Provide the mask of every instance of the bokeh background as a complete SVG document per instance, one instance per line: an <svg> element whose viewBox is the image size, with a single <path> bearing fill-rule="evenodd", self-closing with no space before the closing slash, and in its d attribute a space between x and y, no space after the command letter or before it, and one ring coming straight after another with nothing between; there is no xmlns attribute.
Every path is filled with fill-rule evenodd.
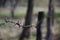
<svg viewBox="0 0 60 40"><path fill-rule="evenodd" d="M18 40L19 37L23 29L21 28L23 27L19 28L19 26L9 22L7 23L5 23L5 19L8 18L7 20L12 20L10 21L18 22L18 20L20 24L23 25L24 25L26 13L27 11L28 0L19 0L17 3L16 7L14 8L13 7L12 5L11 7L12 4L15 5L13 4L17 1L16 0L12 0L12 2L11 4L10 0L7 0L6 3L5 2L3 6L2 2L5 0L1 0L0 3L0 24L3 23L5 24L1 25L0 26L0 40ZM37 23L37 16L39 11L44 11L45 15L43 24L42 29L43 38L42 39L44 40L45 39L46 31L46 21L47 17L46 16L48 12L48 10L49 0L34 0L34 4L33 13L32 21L32 25L33 25L35 26L31 27L30 36L30 40L35 40L36 38L36 28L35 27ZM57 40L60 40L60 0L53 0L54 6L54 10L55 14L53 15L55 15L54 22L54 27L52 27L53 33L54 34L53 38L56 38L56 39ZM14 17L16 17L12 19L11 16L11 14L12 16L11 11L13 8L14 10ZM54 40L55 39L52 39Z"/></svg>

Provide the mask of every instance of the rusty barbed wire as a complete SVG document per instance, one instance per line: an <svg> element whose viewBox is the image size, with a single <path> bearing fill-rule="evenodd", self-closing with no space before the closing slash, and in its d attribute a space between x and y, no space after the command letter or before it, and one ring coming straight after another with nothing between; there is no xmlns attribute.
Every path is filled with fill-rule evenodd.
<svg viewBox="0 0 60 40"><path fill-rule="evenodd" d="M19 26L19 29L21 27L25 28L26 27L30 27L34 26L36 28L37 25L38 27L39 23L41 23L42 20L41 19L38 23L37 21L37 24L32 25L28 25L24 26L26 25L21 25L21 23L19 23L19 20L17 23L12 21L6 20L4 21L8 23L9 22Z"/></svg>
<svg viewBox="0 0 60 40"><path fill-rule="evenodd" d="M7 23L9 23L7 22L12 23L19 26L19 29L21 27L26 28L24 27L28 27L37 26L35 25L28 25L24 26L26 25L21 25L21 22L20 24L18 19L18 22L15 22L11 20L5 19L6 24Z"/></svg>
<svg viewBox="0 0 60 40"><path fill-rule="evenodd" d="M5 25L5 23L12 23L19 26L19 29L21 27L25 28L26 27L30 27L35 26L33 27L37 28L36 25L37 27L40 22L41 24L41 21L37 22L37 24L26 25L25 27L25 25L21 25L21 22L20 24L18 19L18 22L15 22L12 20L5 19L5 22L4 23L0 23L0 27L1 25Z"/></svg>

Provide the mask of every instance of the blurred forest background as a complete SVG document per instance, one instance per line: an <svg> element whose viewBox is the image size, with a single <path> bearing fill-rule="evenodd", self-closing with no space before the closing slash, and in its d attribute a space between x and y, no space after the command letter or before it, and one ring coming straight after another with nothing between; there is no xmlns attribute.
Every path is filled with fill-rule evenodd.
<svg viewBox="0 0 60 40"><path fill-rule="evenodd" d="M22 30L22 26L20 29L18 25L15 24L18 23L22 25L24 25L26 13L27 12L28 0L0 0L0 40L18 40L21 33L23 29ZM36 40L36 28L35 27L37 23L37 18L39 10L40 11L44 11L45 16L44 17L44 21L42 26L42 30L43 38L42 39L44 40L46 35L46 30L47 32L46 27L46 22L48 10L49 5L48 7L49 3L49 0L34 0L33 4L34 3L33 7L34 5L33 10L32 23L32 25L35 25L29 29L31 29L30 32L30 39L28 40ZM52 27L53 33L53 38L52 36L53 40L60 40L60 0L53 0L54 8L54 14L55 12L54 16L55 14L54 23L54 27ZM6 24L6 18L8 22ZM11 23L11 21L12 21L12 22Z"/></svg>
<svg viewBox="0 0 60 40"><path fill-rule="evenodd" d="M34 0L34 11L33 9L34 13L37 13L39 11L43 11L47 12L48 10L48 8L49 0ZM17 4L14 11L15 11L15 15L17 13L18 14L22 13L26 13L28 1L27 3L28 0L18 0L17 3ZM2 3L4 4L2 5L6 7L2 8L4 7L0 7L0 12L1 10L0 14L3 13L7 13L6 12L10 14L10 12L13 7L10 5L13 4L14 5L15 0L11 0L14 2L12 4L10 0L7 0L6 3ZM60 6L60 0L53 0L55 9L55 12L59 12ZM1 1L0 3L1 5ZM4 0L2 0L2 1L3 1ZM4 11L5 12L3 12L3 11Z"/></svg>

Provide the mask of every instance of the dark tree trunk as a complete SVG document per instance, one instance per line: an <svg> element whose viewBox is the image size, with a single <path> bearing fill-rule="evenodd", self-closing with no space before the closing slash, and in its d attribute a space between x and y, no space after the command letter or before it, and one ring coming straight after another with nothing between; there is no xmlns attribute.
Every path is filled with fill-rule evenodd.
<svg viewBox="0 0 60 40"><path fill-rule="evenodd" d="M31 25L31 22L33 10L33 2L34 4L33 0L28 0L28 7L26 16L25 21L25 25L23 26L23 30L21 35L19 39L20 40L28 40L30 35L30 27L32 27L27 25Z"/></svg>
<svg viewBox="0 0 60 40"><path fill-rule="evenodd" d="M6 2L8 1L6 0L0 0L0 7L5 7Z"/></svg>
<svg viewBox="0 0 60 40"><path fill-rule="evenodd" d="M3 0L0 0L0 6L1 8L3 4Z"/></svg>
<svg viewBox="0 0 60 40"><path fill-rule="evenodd" d="M58 7L60 7L60 0L56 0L58 1Z"/></svg>
<svg viewBox="0 0 60 40"><path fill-rule="evenodd" d="M49 0L49 10L47 20L47 31L46 40L51 40L51 39L52 35L51 37L52 33L51 28L54 24L54 10L53 1L51 0Z"/></svg>
<svg viewBox="0 0 60 40"><path fill-rule="evenodd" d="M47 20L47 29L46 40L50 40L51 30L50 26L51 28L50 21L50 17L48 17Z"/></svg>
<svg viewBox="0 0 60 40"><path fill-rule="evenodd" d="M2 0L0 0L0 8L2 5Z"/></svg>
<svg viewBox="0 0 60 40"><path fill-rule="evenodd" d="M5 5L7 1L8 0L4 0L3 3L3 7L5 7Z"/></svg>
<svg viewBox="0 0 60 40"><path fill-rule="evenodd" d="M11 17L14 18L14 11L16 7L19 0L13 0L15 1L11 0L10 0L11 4ZM14 4L14 2L15 2L15 3Z"/></svg>
<svg viewBox="0 0 60 40"><path fill-rule="evenodd" d="M49 8L48 17L50 17L50 21L52 26L54 25L54 4L53 0L49 0Z"/></svg>
<svg viewBox="0 0 60 40"><path fill-rule="evenodd" d="M42 34L41 29L44 17L44 12L39 12L38 15L37 28L36 26L37 30L37 39L35 40L42 40Z"/></svg>

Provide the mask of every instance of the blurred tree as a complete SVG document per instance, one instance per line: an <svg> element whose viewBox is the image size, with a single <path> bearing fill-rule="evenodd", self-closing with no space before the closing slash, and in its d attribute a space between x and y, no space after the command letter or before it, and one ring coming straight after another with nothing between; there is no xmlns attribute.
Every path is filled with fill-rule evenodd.
<svg viewBox="0 0 60 40"><path fill-rule="evenodd" d="M11 16L13 19L14 15L14 11L17 5L19 0L0 0L0 7L5 7L5 4L9 1L11 5Z"/></svg>
<svg viewBox="0 0 60 40"><path fill-rule="evenodd" d="M16 7L19 0L10 0L11 4L11 17L14 18L14 11Z"/></svg>
<svg viewBox="0 0 60 40"><path fill-rule="evenodd" d="M0 0L0 7L5 7L6 2L8 1L6 0Z"/></svg>
<svg viewBox="0 0 60 40"><path fill-rule="evenodd" d="M60 8L60 0L56 0L58 1L58 5Z"/></svg>
<svg viewBox="0 0 60 40"><path fill-rule="evenodd" d="M31 22L33 11L33 5L34 1L32 0L28 0L28 7L26 16L25 21L25 25L23 26L23 30L21 34L21 38L20 36L19 40L28 40L30 35L30 32Z"/></svg>
<svg viewBox="0 0 60 40"><path fill-rule="evenodd" d="M2 5L2 0L0 0L0 8Z"/></svg>
<svg viewBox="0 0 60 40"><path fill-rule="evenodd" d="M3 7L5 7L5 5L7 1L8 0L4 0L3 3Z"/></svg>
<svg viewBox="0 0 60 40"><path fill-rule="evenodd" d="M46 40L51 40L52 37L51 34L52 33L51 28L53 26L54 22L54 8L53 4L54 4L53 0L49 0L49 7L48 12L47 23L47 29Z"/></svg>

